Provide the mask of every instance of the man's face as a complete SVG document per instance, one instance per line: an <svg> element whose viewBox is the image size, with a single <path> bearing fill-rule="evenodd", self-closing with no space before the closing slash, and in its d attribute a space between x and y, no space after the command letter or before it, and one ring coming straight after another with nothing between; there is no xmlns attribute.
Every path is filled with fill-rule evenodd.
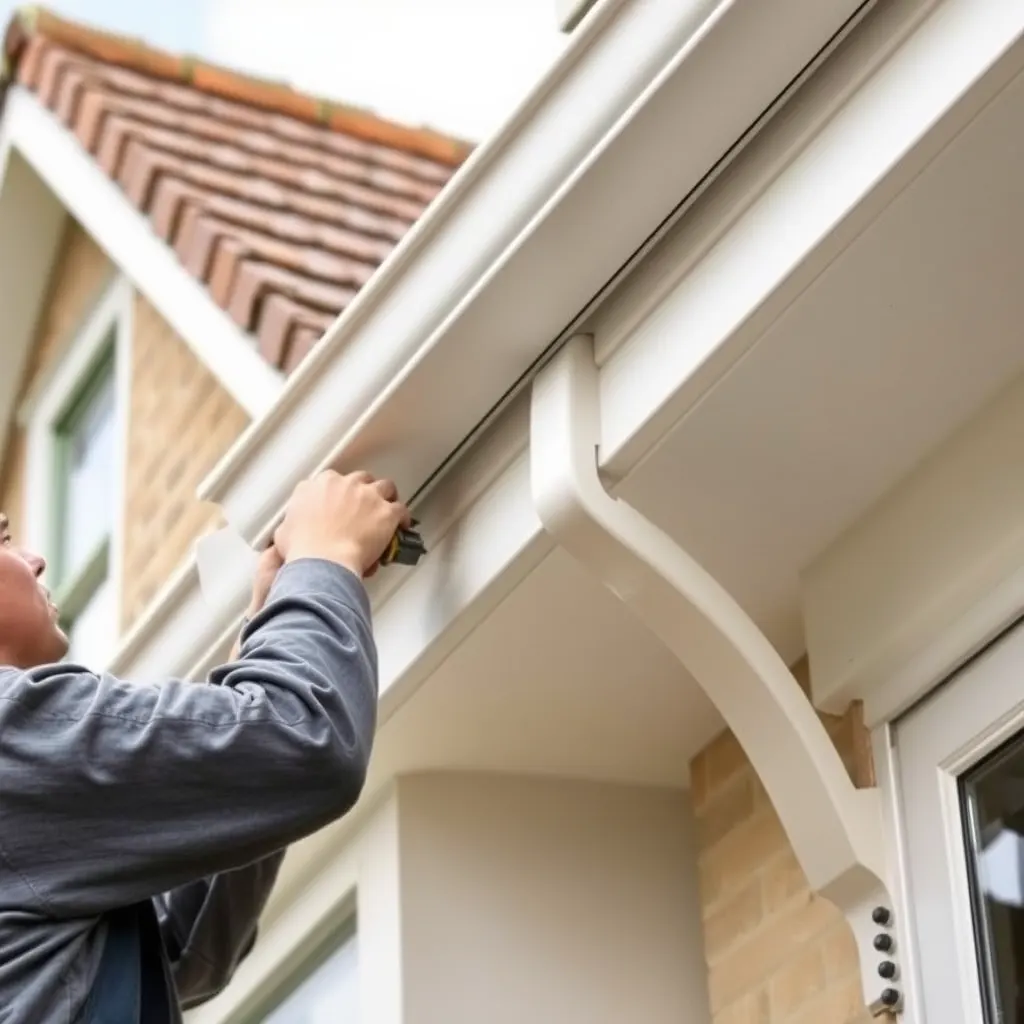
<svg viewBox="0 0 1024 1024"><path fill-rule="evenodd" d="M15 546L11 537L7 517L0 512L0 663L24 669L59 661L67 651L68 641L58 624L58 612L41 580L45 565L45 560Z"/></svg>

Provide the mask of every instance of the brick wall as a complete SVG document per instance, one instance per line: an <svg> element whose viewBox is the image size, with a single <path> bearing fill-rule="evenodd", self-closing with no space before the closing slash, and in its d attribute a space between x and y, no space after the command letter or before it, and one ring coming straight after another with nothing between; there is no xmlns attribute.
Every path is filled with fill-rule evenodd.
<svg viewBox="0 0 1024 1024"><path fill-rule="evenodd" d="M768 797L733 735L726 731L692 760L692 792L699 833L700 888L713 1024L858 1024L869 1019L863 1005L857 951L843 915L826 901L812 894ZM821 716L857 786L873 783L870 748L858 705L841 717Z"/></svg>
<svg viewBox="0 0 1024 1024"><path fill-rule="evenodd" d="M195 539L219 523L217 510L196 500L195 491L198 484L247 425L247 416L144 297L135 300L129 451L127 473L127 518L122 623L128 629L190 550Z"/></svg>
<svg viewBox="0 0 1024 1024"><path fill-rule="evenodd" d="M100 249L75 221L69 218L42 311L18 399L19 403L30 392L81 325L102 293L113 272L110 262ZM25 439L22 432L16 428L11 431L0 468L0 507L10 516L15 535L23 534L23 519Z"/></svg>

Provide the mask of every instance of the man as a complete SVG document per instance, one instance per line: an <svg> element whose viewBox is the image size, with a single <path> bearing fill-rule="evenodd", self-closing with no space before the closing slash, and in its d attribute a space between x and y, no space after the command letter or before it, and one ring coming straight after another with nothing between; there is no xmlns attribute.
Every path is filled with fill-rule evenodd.
<svg viewBox="0 0 1024 1024"><path fill-rule="evenodd" d="M287 846L348 812L364 784L376 721L376 655L363 579L373 572L392 534L410 519L391 482L327 473L298 485L270 549L262 558L236 656L201 684L171 680L159 685L126 682L60 662L68 647L42 579L44 561L14 546L4 520L0 553L0 1024L171 1024L222 989L255 941L257 923Z"/></svg>

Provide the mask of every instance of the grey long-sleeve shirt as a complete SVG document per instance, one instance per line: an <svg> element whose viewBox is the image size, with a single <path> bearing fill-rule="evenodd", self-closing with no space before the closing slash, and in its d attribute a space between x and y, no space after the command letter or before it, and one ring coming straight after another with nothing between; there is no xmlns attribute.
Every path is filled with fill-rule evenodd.
<svg viewBox="0 0 1024 1024"><path fill-rule="evenodd" d="M362 791L376 723L377 664L367 597L359 578L333 563L302 559L281 569L264 608L244 629L239 659L215 671L209 683L135 684L61 664L24 672L0 667L0 1024L75 1024L90 990L103 948L105 911L153 898L166 950L165 969L172 973L181 1006L196 1005L223 988L255 939L256 922L273 883L284 847L348 812Z"/></svg>

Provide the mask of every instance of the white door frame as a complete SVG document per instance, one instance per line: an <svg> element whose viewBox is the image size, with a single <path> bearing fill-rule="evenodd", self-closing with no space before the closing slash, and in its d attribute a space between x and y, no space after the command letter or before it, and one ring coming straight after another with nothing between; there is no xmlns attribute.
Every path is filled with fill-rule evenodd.
<svg viewBox="0 0 1024 1024"><path fill-rule="evenodd" d="M1024 617L892 726L892 775L899 818L907 915L904 932L909 947L902 960L911 974L908 1019L916 1024L942 1024L954 1020L963 1024L986 1024L977 960L959 787L960 776L1024 728Z"/></svg>

